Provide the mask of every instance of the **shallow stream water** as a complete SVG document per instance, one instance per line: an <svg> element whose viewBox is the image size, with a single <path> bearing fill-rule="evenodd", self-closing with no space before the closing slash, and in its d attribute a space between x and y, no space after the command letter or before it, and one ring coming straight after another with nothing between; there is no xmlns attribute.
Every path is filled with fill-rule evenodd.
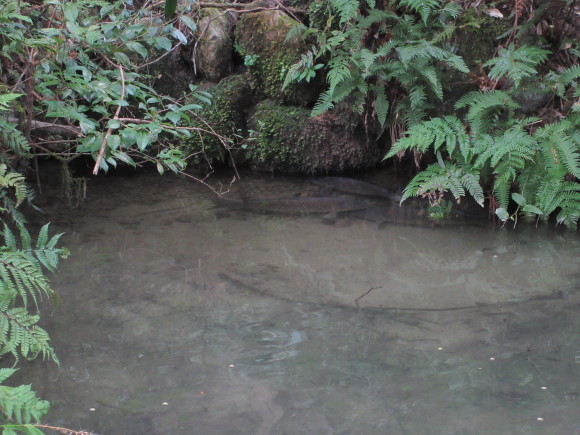
<svg viewBox="0 0 580 435"><path fill-rule="evenodd" d="M212 191L189 179L145 174L130 177L96 178L88 183L87 200L71 211L55 200L43 204L55 231L66 231L63 242L72 252L51 282L62 300L58 308L44 303L43 325L49 332L62 365L38 361L22 365L19 375L53 405L46 424L114 434L580 434L580 239L577 232L519 224L515 229L495 229L480 221L438 227L389 224L381 226L351 217L338 217L331 225L316 215L273 215L214 207ZM278 197L318 191L305 179L244 177L231 186L230 196ZM230 178L215 176L210 181L227 189Z"/></svg>

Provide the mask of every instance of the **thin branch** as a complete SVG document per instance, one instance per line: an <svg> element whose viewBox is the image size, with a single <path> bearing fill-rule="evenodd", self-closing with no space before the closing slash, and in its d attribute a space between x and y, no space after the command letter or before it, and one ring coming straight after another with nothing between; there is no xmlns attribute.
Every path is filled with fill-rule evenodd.
<svg viewBox="0 0 580 435"><path fill-rule="evenodd" d="M93 175L97 175L106 148L106 144L108 139L112 132L112 127L109 127L103 139L95 165L93 171ZM121 82L122 87L120 99L121 101L124 100L125 92L125 81L123 69L122 65L117 65L120 72ZM114 120L118 120L118 116L121 109L121 105L119 105L113 117Z"/></svg>
<svg viewBox="0 0 580 435"><path fill-rule="evenodd" d="M171 53L181 46L183 44L179 41L173 48L160 56L153 60L138 66L135 66L135 69L138 70L140 69L148 66L154 64L159 61L163 58Z"/></svg>
<svg viewBox="0 0 580 435"><path fill-rule="evenodd" d="M39 424L35 424L31 426L33 426L38 428L49 429L68 435L92 435L92 432L90 432L82 430L78 431L66 428L61 427L57 427L46 425Z"/></svg>
<svg viewBox="0 0 580 435"><path fill-rule="evenodd" d="M48 131L50 133L63 135L68 136L72 136L79 137L84 136L80 128L72 126L68 126L60 124L46 122L34 120L30 120L30 130L35 130L39 129ZM15 117L8 117L8 121L12 123L19 124L20 120Z"/></svg>

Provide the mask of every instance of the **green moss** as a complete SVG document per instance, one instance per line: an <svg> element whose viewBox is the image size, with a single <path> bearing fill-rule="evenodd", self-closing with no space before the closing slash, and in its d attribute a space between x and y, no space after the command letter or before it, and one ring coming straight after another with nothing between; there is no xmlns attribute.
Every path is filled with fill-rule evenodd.
<svg viewBox="0 0 580 435"><path fill-rule="evenodd" d="M211 106L206 107L198 113L199 117L192 117L192 123L188 126L208 129L207 125L198 119L202 119L209 124L214 131L228 140L227 147L234 147L240 132L246 129L246 112L251 106L252 97L250 84L247 76L242 74L228 76L218 84L206 89L212 96L212 102ZM228 155L228 151L220 140L213 134L192 132L192 136L181 143L179 148L187 155L194 154L194 163L201 163L205 161L212 163L224 162ZM184 104L199 104L199 100L189 96Z"/></svg>
<svg viewBox="0 0 580 435"><path fill-rule="evenodd" d="M314 174L366 166L373 157L361 148L360 144L345 127L346 122L329 114L325 117L311 118L309 110L295 106L281 106L270 99L259 104L249 127L254 131L253 140L249 141L244 153L251 166L272 172Z"/></svg>
<svg viewBox="0 0 580 435"><path fill-rule="evenodd" d="M460 18L457 24L460 29L457 33L458 54L462 56L470 68L474 67L479 63L483 63L495 56L494 55L498 44L498 37L505 34L513 27L509 20L495 18L485 14L478 16L474 10L470 8Z"/></svg>
<svg viewBox="0 0 580 435"><path fill-rule="evenodd" d="M266 170L285 172L308 172L302 157L300 144L302 131L309 118L309 111L301 108L281 106L272 101L263 101L258 106L251 127L254 132L254 140L249 142L245 155L253 166Z"/></svg>
<svg viewBox="0 0 580 435"><path fill-rule="evenodd" d="M249 72L253 75L258 86L257 92L264 97L288 104L306 105L316 100L317 94L313 89L315 83L307 84L290 84L287 88L282 89L286 73L291 66L300 60L301 54L306 52L308 48L300 38L295 38L285 41L288 31L299 23L286 15L277 11L265 11L259 13L245 14L236 26L235 34L237 51L245 58L252 59L251 65L247 64Z"/></svg>

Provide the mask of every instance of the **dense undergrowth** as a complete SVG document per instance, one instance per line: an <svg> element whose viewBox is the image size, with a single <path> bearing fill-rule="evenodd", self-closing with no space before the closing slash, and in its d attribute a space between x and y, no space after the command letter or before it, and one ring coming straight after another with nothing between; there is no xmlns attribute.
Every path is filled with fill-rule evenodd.
<svg viewBox="0 0 580 435"><path fill-rule="evenodd" d="M385 158L400 157L410 150L420 171L404 190L403 201L411 196L427 196L433 206L440 206L449 191L457 202L468 193L481 206L487 198L489 209L502 221L515 220L519 217L546 220L555 215L557 223L576 228L580 217L580 106L578 29L573 1L536 2L523 0L476 2L405 0L386 2L347 0L331 0L311 5L316 9L318 28L303 26L292 31L306 36L316 35L316 43L288 73L286 82L307 78L324 70L328 86L312 110L313 117L331 109L341 101L348 100L357 114L363 117L368 134L393 144ZM466 60L457 53L470 50L461 46L462 40L473 42L473 37L489 19L503 20L505 31L498 35L487 35L495 45L492 58Z"/></svg>

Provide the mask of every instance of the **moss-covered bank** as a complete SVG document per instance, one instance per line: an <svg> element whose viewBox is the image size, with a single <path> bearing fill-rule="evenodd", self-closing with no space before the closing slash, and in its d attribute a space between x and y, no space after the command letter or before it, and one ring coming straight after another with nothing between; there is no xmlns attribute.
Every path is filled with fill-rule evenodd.
<svg viewBox="0 0 580 435"><path fill-rule="evenodd" d="M253 141L249 141L244 153L251 165L257 169L287 173L322 173L339 172L343 170L373 166L379 157L380 152L374 143L368 143L362 134L358 133L356 129L347 127L352 123L344 118L349 112L336 111L312 118L309 110L294 106L282 106L271 100L267 100L259 103L248 127L253 131Z"/></svg>

